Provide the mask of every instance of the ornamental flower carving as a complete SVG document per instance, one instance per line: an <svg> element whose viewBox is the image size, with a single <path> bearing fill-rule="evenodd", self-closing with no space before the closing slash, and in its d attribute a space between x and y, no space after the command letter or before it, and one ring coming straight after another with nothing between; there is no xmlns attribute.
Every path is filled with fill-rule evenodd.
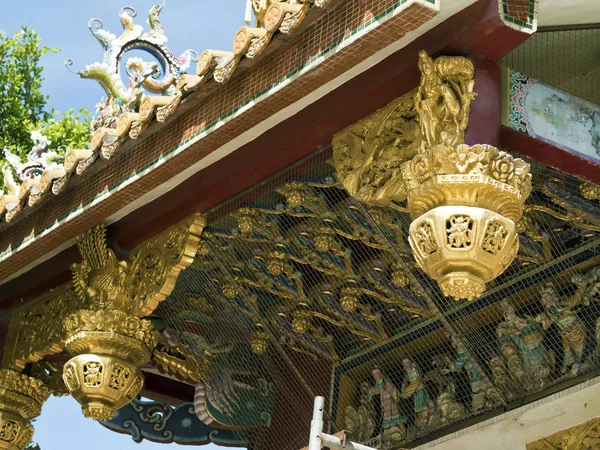
<svg viewBox="0 0 600 450"><path fill-rule="evenodd" d="M518 189L525 188L526 191L531 188L527 186L530 182L531 177L530 173L530 165L526 162L519 158L514 158L508 153L504 151L499 151L491 163L491 174L494 179L510 185Z"/></svg>
<svg viewBox="0 0 600 450"><path fill-rule="evenodd" d="M237 218L238 222L238 227L241 232L245 234L248 234L253 232L255 228L256 223L256 219L249 208L240 208L239 214Z"/></svg>
<svg viewBox="0 0 600 450"><path fill-rule="evenodd" d="M497 180L507 184L514 178L515 172L515 165L514 160L511 156L504 152L500 152L498 158L492 162L491 169L491 173L493 177Z"/></svg>
<svg viewBox="0 0 600 450"><path fill-rule="evenodd" d="M441 145L434 148L436 163L436 173L441 174L477 174L486 173L487 161L494 149L493 147L486 145L477 145L471 146L464 144L454 147Z"/></svg>
<svg viewBox="0 0 600 450"><path fill-rule="evenodd" d="M355 288L345 288L341 290L340 305L345 312L355 312L359 305L359 301L360 291Z"/></svg>
<svg viewBox="0 0 600 450"><path fill-rule="evenodd" d="M410 281L408 276L406 273L399 265L395 265L391 276L392 282L395 286L400 287L405 287L409 285Z"/></svg>
<svg viewBox="0 0 600 450"><path fill-rule="evenodd" d="M305 193L300 189L292 189L286 193L286 201L290 207L295 208L302 206L305 198Z"/></svg>
<svg viewBox="0 0 600 450"><path fill-rule="evenodd" d="M135 336L138 331L140 328L140 323L138 319L132 316L130 316L124 319L123 327L127 335L131 336Z"/></svg>
<svg viewBox="0 0 600 450"><path fill-rule="evenodd" d="M236 298L239 295L235 286L231 284L227 284L223 286L222 291L223 295L227 298L232 299Z"/></svg>
<svg viewBox="0 0 600 450"><path fill-rule="evenodd" d="M285 263L286 255L282 252L278 251L274 251L269 254L269 259L267 263L267 270L270 274L275 276L280 275L285 271Z"/></svg>
<svg viewBox="0 0 600 450"><path fill-rule="evenodd" d="M297 310L293 315L292 326L293 329L296 333L301 334L307 333L309 331L311 323L311 316L310 312L306 311Z"/></svg>
<svg viewBox="0 0 600 450"><path fill-rule="evenodd" d="M326 252L330 250L333 246L334 244L334 240L330 235L324 234L320 234L315 237L314 241L316 249L320 252Z"/></svg>
<svg viewBox="0 0 600 450"><path fill-rule="evenodd" d="M402 174L406 184L407 190L410 191L417 188L431 177L433 173L433 166L431 157L428 153L424 152L416 155L409 161L402 165Z"/></svg>
<svg viewBox="0 0 600 450"><path fill-rule="evenodd" d="M250 343L252 351L257 355L261 355L266 353L268 348L268 341L269 337L268 334L262 331L258 331L252 334L252 338Z"/></svg>

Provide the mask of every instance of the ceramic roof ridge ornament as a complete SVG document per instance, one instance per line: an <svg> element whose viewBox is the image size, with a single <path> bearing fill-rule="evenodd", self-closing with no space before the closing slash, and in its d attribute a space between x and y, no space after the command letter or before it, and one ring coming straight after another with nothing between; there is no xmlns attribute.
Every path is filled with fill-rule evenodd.
<svg viewBox="0 0 600 450"><path fill-rule="evenodd" d="M103 28L103 22L97 18L92 18L88 23L88 27L93 35L104 49L104 56L102 62L95 62L76 72L81 78L92 79L100 83L110 99L114 99L122 104L129 104L137 94L136 89L140 85L145 91L155 94L173 94L177 82L197 56L196 52L190 49L186 50L179 56L175 55L166 44L168 40L160 20L160 14L165 6L165 2L152 6L148 15L149 31L145 31L141 25L133 23L137 14L136 10L129 6L123 7L119 13L119 17L124 31L119 37ZM138 57L129 58L125 63L125 69L130 81L130 85L126 87L121 76L121 62L124 54L133 50L139 50L147 52L157 60L152 62L147 62ZM64 63L68 66L72 65L72 61L68 60Z"/></svg>
<svg viewBox="0 0 600 450"><path fill-rule="evenodd" d="M42 130L30 131L31 138L34 143L31 150L27 155L27 158L24 162L21 157L7 149L4 149L4 154L8 163L14 170L17 176L18 180L22 182L42 175L45 170L60 169L62 158L56 150L50 150L50 145L52 142L47 139Z"/></svg>

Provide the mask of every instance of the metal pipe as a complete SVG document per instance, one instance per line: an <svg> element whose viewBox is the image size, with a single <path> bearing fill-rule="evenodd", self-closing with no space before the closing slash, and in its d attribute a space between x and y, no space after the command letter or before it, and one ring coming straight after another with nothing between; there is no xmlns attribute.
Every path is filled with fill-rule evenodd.
<svg viewBox="0 0 600 450"><path fill-rule="evenodd" d="M325 434L321 434L321 438L322 446L330 448L332 450L378 450L371 447L369 447L356 443L349 441L345 441L345 446L341 439L335 436Z"/></svg>
<svg viewBox="0 0 600 450"><path fill-rule="evenodd" d="M313 418L311 422L310 438L308 450L321 450L322 447L327 447L333 450L376 450L376 449L352 442L340 439L339 437L330 435L323 433L323 420L324 398L318 395L315 399L313 411Z"/></svg>
<svg viewBox="0 0 600 450"><path fill-rule="evenodd" d="M320 396L315 397L313 412L313 418L311 422L310 438L308 450L321 450L322 444L321 440L321 436L323 429L323 417L324 401L324 397Z"/></svg>

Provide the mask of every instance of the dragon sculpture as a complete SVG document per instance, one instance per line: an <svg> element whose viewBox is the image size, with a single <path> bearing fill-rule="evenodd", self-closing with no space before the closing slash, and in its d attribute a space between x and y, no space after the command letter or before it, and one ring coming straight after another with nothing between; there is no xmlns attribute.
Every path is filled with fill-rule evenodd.
<svg viewBox="0 0 600 450"><path fill-rule="evenodd" d="M119 13L120 21L123 27L123 32L119 37L103 28L103 22L97 18L92 18L88 24L88 28L104 49L104 57L102 61L88 65L85 69L76 72L81 78L97 80L105 91L109 99L114 99L121 104L126 105L139 95L134 80L128 87L124 83L121 76L121 62L125 53L134 50L140 50L148 53L155 58L157 62L145 62L139 57L128 58L124 66L129 79L142 76L141 84L149 93L170 95L174 89L176 82L196 58L196 52L188 49L178 56L173 53L166 44L168 40L160 21L160 14L165 5L165 2L152 7L148 16L150 31L144 31L143 27L134 23L134 18L137 14L134 8L127 6L122 8ZM66 65L72 65L72 60L66 60Z"/></svg>

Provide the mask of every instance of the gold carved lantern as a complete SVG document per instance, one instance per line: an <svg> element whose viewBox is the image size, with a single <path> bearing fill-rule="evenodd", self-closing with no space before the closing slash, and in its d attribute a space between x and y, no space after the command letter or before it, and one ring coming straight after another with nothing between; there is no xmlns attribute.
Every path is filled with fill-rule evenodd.
<svg viewBox="0 0 600 450"><path fill-rule="evenodd" d="M151 322L119 311L102 311L81 310L67 317L64 326L68 338L65 345L70 354L76 355L65 364L63 371L64 382L70 393L82 406L82 410L85 416L93 419L106 421L113 418L117 410L135 399L143 386L143 377L140 367L150 361L152 352L158 341L159 336Z"/></svg>
<svg viewBox="0 0 600 450"><path fill-rule="evenodd" d="M469 300L479 297L485 290L485 284L500 275L516 257L519 245L515 224L522 216L523 204L531 191L531 176L526 162L490 145L466 145L463 140L470 113L470 104L476 96L474 90L474 65L467 58L442 56L434 60L422 51L419 56L421 80L418 88L335 136L333 142L333 164L340 182L350 195L367 204L375 206L387 206L395 202L406 202L413 221L409 229L409 241L418 265L432 278L437 281L444 295Z"/></svg>
<svg viewBox="0 0 600 450"><path fill-rule="evenodd" d="M523 202L531 190L529 167L525 162L489 145L468 146L463 144L455 147L445 146L434 147L432 151L417 155L406 169L407 178L421 177L408 192L408 207L413 219L409 229L409 241L417 263L432 278L437 281L444 295L458 299L465 298L471 300L480 296L485 290L485 284L500 275L512 262L517 255L519 244L515 223L522 215ZM429 165L429 171L423 174L413 172L416 166Z"/></svg>
<svg viewBox="0 0 600 450"><path fill-rule="evenodd" d="M73 357L64 365L63 378L69 393L81 404L84 415L95 420L107 421L114 417L117 410L132 401L142 389L144 379L140 368L150 361L160 336L151 321L142 318L152 313L159 303L172 291L179 272L191 263L198 248L199 237L205 222L201 216L194 215L140 246L132 252L130 261L119 261L113 251L107 247L106 232L104 226L97 226L77 239L77 243L82 259L81 263L73 265L73 288L79 300L80 309L68 315L63 322L66 349Z"/></svg>
<svg viewBox="0 0 600 450"><path fill-rule="evenodd" d="M33 428L29 421L40 415L42 406L51 393L41 381L8 369L1 369L0 374L0 450L23 450L31 440L33 436Z"/></svg>

